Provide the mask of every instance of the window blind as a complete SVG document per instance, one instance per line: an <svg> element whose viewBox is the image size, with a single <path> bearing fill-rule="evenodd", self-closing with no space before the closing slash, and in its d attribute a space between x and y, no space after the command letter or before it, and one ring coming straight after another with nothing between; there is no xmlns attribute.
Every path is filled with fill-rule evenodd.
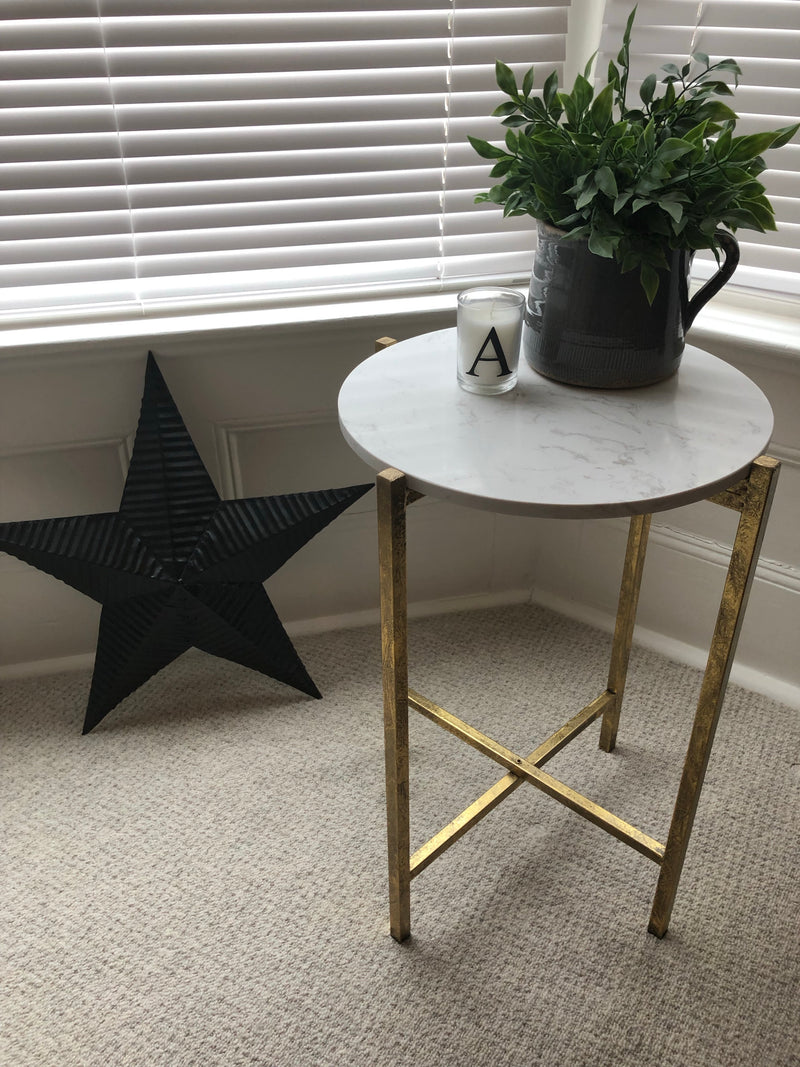
<svg viewBox="0 0 800 1067"><path fill-rule="evenodd" d="M568 0L505 0L498 6L473 0L348 0L340 7L321 0L2 0L2 154L0 158L0 312L6 320L67 314L151 312L201 302L277 302L363 292L431 290L467 279L521 276L531 268L533 225L503 221L498 210L473 204L475 194L488 186L488 165L474 154L465 135L496 138L494 60L500 57L521 74L530 65L563 66Z"/></svg>
<svg viewBox="0 0 800 1067"><path fill-rule="evenodd" d="M795 0L652 0L639 0L631 41L631 99L635 99L643 77L668 62L683 63L693 51L705 52L712 61L730 57L737 60L743 72L733 98L723 98L740 118L736 128L737 135L784 127L800 119L800 4ZM760 178L775 209L777 232L762 234L745 228L736 232L741 250L741 262L730 284L787 294L800 294L800 138L764 156L768 168ZM597 70L604 77L609 59L615 60L626 22L633 5L632 0L607 0L606 16ZM698 277L708 276L716 266L709 253L699 253L694 270Z"/></svg>

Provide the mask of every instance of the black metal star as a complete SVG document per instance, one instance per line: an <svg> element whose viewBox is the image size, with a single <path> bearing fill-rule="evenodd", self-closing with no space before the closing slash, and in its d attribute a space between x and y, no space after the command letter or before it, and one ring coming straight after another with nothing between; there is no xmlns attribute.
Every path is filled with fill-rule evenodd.
<svg viewBox="0 0 800 1067"><path fill-rule="evenodd" d="M119 512L0 524L0 548L62 580L102 604L95 663L83 732L89 732L123 699L192 646L241 664L316 697L321 696L287 635L262 583L326 525L371 488L371 484L311 492L221 501L152 356L149 352L140 418Z"/></svg>

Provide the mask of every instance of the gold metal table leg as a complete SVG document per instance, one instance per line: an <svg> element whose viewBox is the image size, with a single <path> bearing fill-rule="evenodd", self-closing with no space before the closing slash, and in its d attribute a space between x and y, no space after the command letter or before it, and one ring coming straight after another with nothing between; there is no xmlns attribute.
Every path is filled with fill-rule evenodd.
<svg viewBox="0 0 800 1067"><path fill-rule="evenodd" d="M387 816L391 935L400 942L410 935L410 881L522 783L525 779L657 862L661 868L649 924L650 932L662 938L666 934L761 545L780 467L778 461L764 455L754 462L746 479L709 499L741 513L667 842L664 846L537 769L598 716L603 715L600 746L608 752L614 747L626 679L651 516L637 516L631 520L619 600L607 690L524 760L417 693L408 693L408 669L406 557L406 507L421 495L408 490L404 474L390 467L377 476ZM408 709L410 705L508 768L508 774L411 857L410 853Z"/></svg>
<svg viewBox="0 0 800 1067"><path fill-rule="evenodd" d="M742 511L740 517L698 704L649 923L649 931L662 938L667 930L719 717L775 488L780 464L770 457L762 456L754 462L745 483L713 498L717 503Z"/></svg>
<svg viewBox="0 0 800 1067"><path fill-rule="evenodd" d="M387 823L391 934L399 942L410 935L410 844L409 787L407 607L406 566L406 481L403 473L390 468L377 475L377 497L383 677Z"/></svg>
<svg viewBox="0 0 800 1067"><path fill-rule="evenodd" d="M608 691L614 695L614 701L603 715L599 744L600 748L610 753L615 747L634 629L643 569L651 520L650 514L631 517L619 599L608 681Z"/></svg>

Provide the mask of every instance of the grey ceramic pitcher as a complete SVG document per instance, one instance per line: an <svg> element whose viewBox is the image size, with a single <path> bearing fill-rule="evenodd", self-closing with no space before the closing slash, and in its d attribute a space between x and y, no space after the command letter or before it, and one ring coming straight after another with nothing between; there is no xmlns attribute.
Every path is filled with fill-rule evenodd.
<svg viewBox="0 0 800 1067"><path fill-rule="evenodd" d="M738 241L727 231L716 232L725 257L720 269L691 299L688 293L688 275L694 253L684 250L666 251L670 269L659 271L659 288L651 306L642 288L638 270L622 274L616 261L589 252L587 240L564 240L563 231L539 221L537 247L527 301L522 345L525 357L534 370L552 379L574 385L599 388L624 388L653 384L677 372L685 342L685 335L699 310L728 282L739 261Z"/></svg>

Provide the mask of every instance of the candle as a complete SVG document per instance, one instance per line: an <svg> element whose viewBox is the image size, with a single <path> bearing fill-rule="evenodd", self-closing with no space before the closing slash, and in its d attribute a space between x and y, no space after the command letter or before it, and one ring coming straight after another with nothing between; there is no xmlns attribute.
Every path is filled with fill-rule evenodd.
<svg viewBox="0 0 800 1067"><path fill-rule="evenodd" d="M503 393L513 388L517 380L521 333L525 296L513 289L480 287L462 292L458 298L457 327L457 373L459 385L467 391L488 394Z"/></svg>

